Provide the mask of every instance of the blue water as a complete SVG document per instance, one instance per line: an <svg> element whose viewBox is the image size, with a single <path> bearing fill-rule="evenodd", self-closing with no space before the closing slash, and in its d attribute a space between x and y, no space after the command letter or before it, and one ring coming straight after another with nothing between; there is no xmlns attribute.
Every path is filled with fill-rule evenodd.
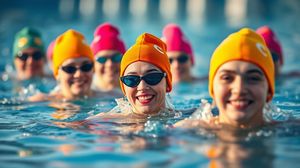
<svg viewBox="0 0 300 168"><path fill-rule="evenodd" d="M132 15L129 9L129 1L122 1L119 11L114 15L107 14L103 8L104 1L97 1L95 13L88 15L78 11L82 1L74 0L74 10L68 13L64 13L67 9L60 10L59 5L64 1L54 0L45 3L35 0L24 1L10 0L2 3L0 7L0 71L1 75L0 84L0 165L5 168L48 167L144 167L206 167L210 166L225 167L293 167L299 166L300 152L300 122L289 122L246 132L237 132L238 141L232 142L219 138L212 132L201 128L192 130L173 128L171 124L180 119L190 116L191 110L200 106L200 99L211 101L207 91L207 80L190 84L182 84L175 86L171 95L173 103L178 110L183 111L179 118L169 118L151 119L147 122L138 124L121 121L101 121L94 123L68 125L68 123L75 123L95 114L108 111L116 105L115 100L97 98L64 103L58 102L59 109L53 107L53 102L27 103L25 98L39 91L48 92L55 86L55 82L52 78L34 81L18 82L12 79L8 74L13 74L12 66L11 48L14 34L25 25L33 26L41 30L47 45L59 34L70 28L78 30L86 36L87 42L91 42L93 31L98 24L108 21L120 27L122 37L128 46L132 45L139 34L146 31L161 36L161 30L166 23L173 22L180 24L193 45L196 56L196 64L193 68L194 75L200 77L207 75L210 56L217 44L230 33L244 26L248 26L254 29L265 24L271 26L276 32L283 46L285 57L284 74L294 71L299 71L299 65L300 25L298 17L300 13L300 3L296 0L284 2L279 0L267 0L263 2L259 0L250 0L243 19L236 21L230 21L233 17L226 16L224 10L225 0L207 1L204 16L197 15L195 20L186 10L187 1L180 1L178 9L172 17L166 18L159 12L159 1L155 0L148 3L148 10L145 14ZM296 119L300 119L300 78L282 78L277 81L275 96L272 102L280 112L290 114ZM142 130L130 132L124 131L137 126L144 126ZM209 155L209 151L220 154L214 157ZM286 120L282 115L278 115L276 120Z"/></svg>

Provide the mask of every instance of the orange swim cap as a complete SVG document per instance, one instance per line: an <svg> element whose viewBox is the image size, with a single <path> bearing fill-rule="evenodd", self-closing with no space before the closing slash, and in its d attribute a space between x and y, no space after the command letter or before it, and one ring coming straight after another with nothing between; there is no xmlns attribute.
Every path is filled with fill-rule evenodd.
<svg viewBox="0 0 300 168"><path fill-rule="evenodd" d="M85 43L85 39L83 35L75 30L70 29L64 33L57 38L55 42L55 45L53 53L53 72L55 77L58 73L58 69L65 60L72 58L86 57L93 61L94 61L94 58L91 50L88 44Z"/></svg>
<svg viewBox="0 0 300 168"><path fill-rule="evenodd" d="M264 73L268 81L268 83L271 94L272 95L267 98L267 102L271 100L274 94L275 88L274 70L274 66L271 54L264 41L261 36L256 33L256 32L248 28L244 28L239 31L231 34L216 48L211 58L210 64L209 77L209 92L212 97L214 93L213 90L213 80L216 73L219 67L223 64L227 62L235 60L239 60L249 62L254 64L260 68Z"/></svg>
<svg viewBox="0 0 300 168"><path fill-rule="evenodd" d="M146 33L142 33L137 39L135 44L125 52L121 61L120 76L121 77L123 76L126 69L130 64L138 61L142 61L150 63L156 66L166 73L167 85L168 85L167 92L170 92L172 89L172 75L170 69L170 65L168 57L166 53L166 44L158 38L156 36ZM125 95L124 86L123 84L120 80L120 85L123 92Z"/></svg>

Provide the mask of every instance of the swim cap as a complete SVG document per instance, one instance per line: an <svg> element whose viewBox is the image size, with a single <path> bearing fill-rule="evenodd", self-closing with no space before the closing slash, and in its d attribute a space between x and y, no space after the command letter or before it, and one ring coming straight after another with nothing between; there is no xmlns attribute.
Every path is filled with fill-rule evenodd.
<svg viewBox="0 0 300 168"><path fill-rule="evenodd" d="M19 52L30 47L38 49L44 54L44 45L42 41L40 33L36 30L32 28L28 27L26 27L21 30L15 35L15 40L13 46L13 56L16 57L18 53Z"/></svg>
<svg viewBox="0 0 300 168"><path fill-rule="evenodd" d="M119 38L119 33L120 35L118 28L109 23L105 23L100 25L96 28L96 29L94 33L94 38L92 43L91 44L91 48L93 52L94 56L95 55L100 51L105 50L116 50L123 54L125 53L125 45L123 41Z"/></svg>
<svg viewBox="0 0 300 168"><path fill-rule="evenodd" d="M138 61L142 61L150 63L161 69L161 70L167 74L166 78L167 80L167 86L168 84L167 92L170 92L172 89L172 75L170 69L170 65L168 57L166 53L166 44L158 38L156 36L146 33L142 33L137 39L135 44L125 52L121 61L120 76L120 77L123 76L126 69L130 64ZM120 81L121 85L121 89L125 95L124 87L123 83Z"/></svg>
<svg viewBox="0 0 300 168"><path fill-rule="evenodd" d="M53 54L53 72L55 77L58 73L58 69L64 61L71 58L75 58L86 57L93 61L94 61L94 58L92 52L90 48L85 42L84 36L80 33L74 30L70 29L61 35L56 39Z"/></svg>
<svg viewBox="0 0 300 168"><path fill-rule="evenodd" d="M190 58L192 65L194 65L194 56L191 45L184 35L181 29L178 25L174 24L169 24L164 27L162 35L164 36L161 39L166 43L167 47L167 51L175 51L187 53Z"/></svg>
<svg viewBox="0 0 300 168"><path fill-rule="evenodd" d="M270 52L261 36L256 33L252 30L247 28L244 28L239 31L231 34L216 48L212 56L210 61L209 82L209 91L211 96L213 97L213 80L216 73L219 67L223 64L227 62L235 60L239 60L249 62L254 64L260 68L264 73L268 81L269 88L271 92L271 96L268 97L268 102L273 97L275 88L274 75L274 64Z"/></svg>
<svg viewBox="0 0 300 168"><path fill-rule="evenodd" d="M265 42L267 46L271 52L271 53L273 52L279 56L279 61L280 65L283 65L283 55L281 45L274 32L268 26L265 26L258 28L256 31L258 34L262 36L265 41Z"/></svg>

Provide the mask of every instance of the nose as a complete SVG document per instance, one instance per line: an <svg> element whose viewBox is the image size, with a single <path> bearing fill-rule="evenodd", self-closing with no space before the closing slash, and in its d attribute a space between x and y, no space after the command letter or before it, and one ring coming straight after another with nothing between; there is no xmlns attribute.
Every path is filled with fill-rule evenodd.
<svg viewBox="0 0 300 168"><path fill-rule="evenodd" d="M30 57L29 55L26 61L26 63L30 63L30 64L34 62L34 60L31 54Z"/></svg>
<svg viewBox="0 0 300 168"><path fill-rule="evenodd" d="M237 77L234 80L233 84L232 82L232 93L239 95L242 95L247 93L247 84L242 77Z"/></svg>
<svg viewBox="0 0 300 168"><path fill-rule="evenodd" d="M107 62L106 60L105 65L109 67L113 67L113 63L114 64L112 60L111 59L107 59Z"/></svg>
<svg viewBox="0 0 300 168"><path fill-rule="evenodd" d="M141 80L138 86L137 85L137 90L144 90L150 87L148 85L144 80Z"/></svg>
<svg viewBox="0 0 300 168"><path fill-rule="evenodd" d="M74 74L73 76L75 77L79 77L84 73L79 69L77 68L77 69Z"/></svg>
<svg viewBox="0 0 300 168"><path fill-rule="evenodd" d="M172 66L175 68L178 68L180 65L177 59L174 59L171 65Z"/></svg>

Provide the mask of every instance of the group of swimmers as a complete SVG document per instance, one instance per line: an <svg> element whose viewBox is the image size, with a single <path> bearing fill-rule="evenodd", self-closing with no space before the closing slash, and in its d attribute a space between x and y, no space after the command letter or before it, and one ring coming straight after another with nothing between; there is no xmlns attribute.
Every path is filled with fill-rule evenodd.
<svg viewBox="0 0 300 168"><path fill-rule="evenodd" d="M51 64L53 75L57 82L57 86L48 94L38 94L29 98L29 101L62 100L73 100L86 97L101 96L125 97L129 107L114 115L123 117L144 118L157 115L162 111L174 112L173 107L168 105L166 93L171 92L173 84L181 82L191 82L197 80L191 73L191 68L195 64L195 60L192 47L179 26L175 24L166 25L160 38L148 33L144 33L137 37L136 42L126 50L125 45L120 36L120 32L117 27L109 23L103 23L95 29L93 42L89 46L85 41L85 37L79 32L71 29L66 31L55 39L48 48L47 55L48 60ZM275 92L275 76L280 73L280 69L283 64L283 55L280 44L270 27L264 26L255 31L248 28L243 28L229 35L215 50L211 58L208 78L210 95L219 111L219 115L211 117L209 121L185 119L175 124L175 126L183 126L187 124L195 126L218 127L225 124L238 128L252 128L266 124L263 115L264 106L271 101ZM18 80L24 80L45 75L43 70L46 60L46 55L40 33L33 28L25 28L16 34L13 50L14 62ZM101 113L90 118L107 117L107 114Z"/></svg>

